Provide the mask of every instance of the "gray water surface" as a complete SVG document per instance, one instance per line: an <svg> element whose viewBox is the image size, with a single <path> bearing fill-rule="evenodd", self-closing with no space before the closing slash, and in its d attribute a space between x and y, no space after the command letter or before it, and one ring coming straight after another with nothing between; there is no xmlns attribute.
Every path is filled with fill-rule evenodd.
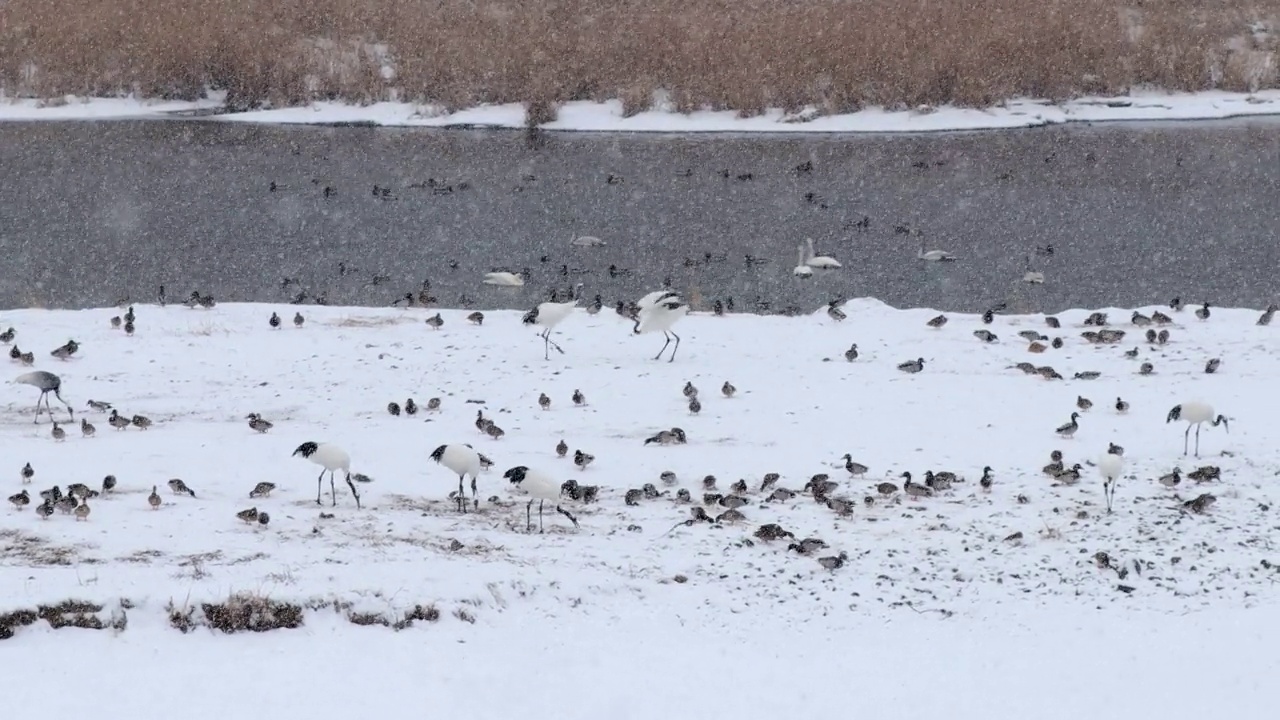
<svg viewBox="0 0 1280 720"><path fill-rule="evenodd" d="M432 293L444 307L525 308L555 287L584 283L586 295L632 299L665 283L704 300L733 297L738 310L812 309L837 296L873 296L891 304L976 312L1004 299L1021 311L1163 303L1175 296L1227 306L1263 307L1277 297L1280 125L1267 120L1191 124L1068 126L1016 131L882 136L684 136L251 125L202 120L0 123L0 307L84 307L152 301L163 283L171 300L198 288L223 301L287 301L303 290L332 304L385 305L429 279ZM845 268L802 281L793 277L797 245L807 236ZM530 269L527 287L503 290L479 284L484 271ZM914 229L930 248L945 248L961 259L949 264L919 262ZM1021 284L1026 255L1049 278L1043 286ZM608 243L604 248L571 248L574 235L596 235ZM1038 256L1034 248L1051 245L1053 256ZM748 254L768 262L749 266Z"/></svg>

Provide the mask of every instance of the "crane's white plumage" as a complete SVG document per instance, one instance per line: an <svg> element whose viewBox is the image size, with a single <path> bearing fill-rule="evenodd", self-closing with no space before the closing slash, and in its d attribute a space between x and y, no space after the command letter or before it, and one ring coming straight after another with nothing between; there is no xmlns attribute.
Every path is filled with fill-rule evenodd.
<svg viewBox="0 0 1280 720"><path fill-rule="evenodd" d="M471 475L471 485L473 502L478 509L477 477L481 469L480 455L467 444L449 444L440 446L431 453L430 458L460 476L457 499L460 511L466 512L466 505L464 487L464 480L467 475Z"/></svg>
<svg viewBox="0 0 1280 720"><path fill-rule="evenodd" d="M510 481L511 485L522 490L530 496L527 508L527 530L532 531L531 508L534 500L539 500L539 527L542 532L544 502L550 501L555 504L555 509L570 520L578 528L578 522L574 516L560 507L559 502L562 496L562 485L549 475L525 466L515 466L504 473L504 478Z"/></svg>
<svg viewBox="0 0 1280 720"><path fill-rule="evenodd" d="M669 362L673 362L680 342L679 336L672 332L673 326L688 313L689 308L676 293L669 291L655 291L644 296L635 304L639 308L632 334L640 334L652 332L662 332L666 341L654 360L659 360L674 338L675 343Z"/></svg>
<svg viewBox="0 0 1280 720"><path fill-rule="evenodd" d="M1206 422L1215 427L1221 423L1229 431L1229 422L1223 415L1216 415L1213 406L1200 401L1184 402L1172 408L1167 415L1166 424L1175 420L1181 420L1187 423L1187 428L1184 434L1184 455L1188 454L1189 434L1192 427L1196 428L1195 456L1199 457L1199 437L1201 428Z"/></svg>
<svg viewBox="0 0 1280 720"><path fill-rule="evenodd" d="M509 272L490 272L485 274L483 284L489 285L509 287L521 287L526 283L521 275Z"/></svg>
<svg viewBox="0 0 1280 720"><path fill-rule="evenodd" d="M811 276L813 272L812 268L806 263L806 254L804 245L802 244L797 246L798 252L798 263L792 272L796 277L807 278Z"/></svg>
<svg viewBox="0 0 1280 720"><path fill-rule="evenodd" d="M350 469L351 460L349 454L339 446L329 443L318 443L310 441L302 444L293 452L294 457L300 455L323 468L317 480L317 505L321 504L321 484L325 473L329 472L331 484L331 505L336 505L336 491L334 474L338 470L343 470L344 478L351 490L358 509L361 507L359 494L352 480Z"/></svg>
<svg viewBox="0 0 1280 720"><path fill-rule="evenodd" d="M53 393L68 410L70 418L74 422L74 413L73 408L60 396L61 380L58 375L44 371L33 371L18 376L13 382L19 384L26 384L40 389L41 393L37 400L36 416L34 422L38 424L40 413L40 404L42 399L52 421L52 411L48 399L48 394Z"/></svg>
<svg viewBox="0 0 1280 720"><path fill-rule="evenodd" d="M935 249L926 251L923 239L921 239L917 257L921 260L935 262L949 262L954 261L957 259L947 251Z"/></svg>
<svg viewBox="0 0 1280 720"><path fill-rule="evenodd" d="M550 340L550 335L558 325L570 316L578 304L577 293L583 284L578 284L574 289L573 297L567 302L542 302L524 315L521 322L525 325L536 325L544 328L543 332L538 335L544 339L544 359L549 359L549 349L554 346L562 355L564 351L554 342Z"/></svg>
<svg viewBox="0 0 1280 720"><path fill-rule="evenodd" d="M1121 475L1124 467L1124 460L1123 456L1108 452L1102 455L1097 462L1097 466L1101 475L1108 481L1113 481Z"/></svg>
<svg viewBox="0 0 1280 720"><path fill-rule="evenodd" d="M810 267L820 269L838 269L842 267L841 263L829 256L816 256L812 238L806 238L806 242L808 250L808 259L803 263Z"/></svg>

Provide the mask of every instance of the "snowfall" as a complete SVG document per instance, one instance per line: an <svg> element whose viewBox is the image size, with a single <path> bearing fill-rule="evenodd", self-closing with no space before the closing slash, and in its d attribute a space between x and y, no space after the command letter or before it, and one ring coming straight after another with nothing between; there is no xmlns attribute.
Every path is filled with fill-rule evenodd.
<svg viewBox="0 0 1280 720"><path fill-rule="evenodd" d="M1080 337L1088 310L1063 311L1056 331L1040 315L952 316L940 330L925 325L938 312L857 299L844 306L849 318L692 314L674 327L682 339L674 362L655 360L663 335L638 334L614 311L574 313L552 336L565 351L544 361L544 343L516 311L487 312L481 326L467 321L468 310L440 310L441 329L426 325L434 310L219 304L210 309L137 304L134 336L110 326L122 309L0 311L0 330L62 380L62 396L97 432L85 438L76 423L56 442L47 416L34 423L36 387L1 383L4 496L28 489L32 505L0 508L0 615L73 601L89 605L105 630L25 624L0 643L11 700L44 718L174 715L197 720L251 707L255 715L508 718L844 717L856 709L876 718L983 717L1273 717L1277 653L1277 437L1271 388L1280 370L1280 326L1257 326L1258 310L1213 308L1209 320L1173 310L1168 345L1147 344L1125 310L1109 309L1109 322L1128 333L1120 345L1094 346ZM563 500L579 529L547 505L544 533L526 530L526 500L501 475L518 464L601 488L596 503ZM227 634L209 627L202 608L242 595L303 606L301 628ZM317 466L291 453L306 440L340 444L367 477L358 510L339 472L337 497L316 505ZM479 479L479 511L460 514L450 498L458 479L428 455L441 443L468 443L495 462ZM97 489L110 473L118 487L90 501L90 517L37 517L38 491L79 481ZM743 523L687 523L710 474L723 494L740 478L750 486ZM1196 400L1212 403L1231 425L1201 430L1199 459L1183 455L1185 423L1165 420L1172 406ZM931 499L879 494L877 484L928 471L952 470L962 479ZM1096 463L1112 442L1124 447L1125 470L1108 514ZM809 557L753 535L765 522L829 544ZM827 474L854 509L842 517L803 489L814 474ZM1079 483L1064 486L1041 472L1054 448L1084 468ZM152 428L115 430L88 399L152 419ZM1156 477L1219 465L1221 479L1166 488ZM1062 337L1064 347L1033 355L1019 331ZM1055 435L1083 397L1093 400L1073 439ZM645 438L676 425L687 431L687 445L644 445ZM391 416L386 406L441 398L439 411ZM769 472L796 497L772 502L758 489ZM1066 379L1047 380L1012 367L1022 361L1054 366ZM1182 502L1209 492L1218 499L1204 514L1187 511ZM496 440L474 427L478 410L506 431ZM628 506L623 494L649 483L661 494ZM241 523L235 513L253 507L271 516L269 525ZM66 362L49 353L70 338L82 347ZM702 411L691 415L682 387L698 387ZM854 478L840 459L846 452L870 471ZM816 559L842 552L848 563L828 571ZM275 423L265 434L248 427L249 412ZM581 472L570 458L579 449L597 458ZM262 480L278 486L267 499L248 496ZM171 478L182 478L196 497L170 493ZM924 372L905 374L896 365L920 357ZM986 465L995 471L990 493L977 483ZM12 378L34 369L8 359ZM36 475L24 486L19 471L28 462ZM164 501L157 510L147 500L154 485ZM54 397L54 419L68 415Z"/></svg>
<svg viewBox="0 0 1280 720"><path fill-rule="evenodd" d="M626 117L621 101L573 101L558 106L556 120L538 126L542 129L560 131L691 133L890 133L1008 129L1072 123L1209 120L1280 115L1280 90L1264 90L1250 93L1219 91L1172 94L1153 90L1136 90L1128 95L1115 97L1083 97L1064 102L1025 98L1011 100L990 108L974 108L922 106L903 110L872 108L849 114L827 114L813 106L794 113L775 108L747 118L732 111L701 110L688 113L675 112L662 93L656 93L652 109ZM138 119L199 116L219 121L282 124L334 124L450 128L523 128L526 124L526 107L519 103L486 106L450 111L433 105L403 102L381 102L364 105L320 101L306 106L235 112L225 111L223 92L211 91L206 98L193 101L162 101L133 98L96 98L72 96L43 99L6 97L0 90L0 121Z"/></svg>

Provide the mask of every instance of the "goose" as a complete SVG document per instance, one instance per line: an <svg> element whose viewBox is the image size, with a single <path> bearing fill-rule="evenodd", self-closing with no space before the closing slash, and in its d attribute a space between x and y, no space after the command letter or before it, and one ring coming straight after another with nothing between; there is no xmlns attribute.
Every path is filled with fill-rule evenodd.
<svg viewBox="0 0 1280 720"><path fill-rule="evenodd" d="M1073 412L1069 423L1064 424L1058 427L1055 431L1057 434L1065 438L1069 438L1073 436L1079 428L1078 422L1079 413Z"/></svg>
<svg viewBox="0 0 1280 720"><path fill-rule="evenodd" d="M1119 397L1117 397L1116 401L1114 406L1116 411L1121 414L1127 413L1131 405L1126 401Z"/></svg>
<svg viewBox="0 0 1280 720"><path fill-rule="evenodd" d="M951 489L952 480L935 475L932 471L926 469L925 476L925 486L935 491L940 492Z"/></svg>
<svg viewBox="0 0 1280 720"><path fill-rule="evenodd" d="M922 357L918 359L901 363L897 365L897 369L905 373L912 374L918 373L923 370L925 362Z"/></svg>
<svg viewBox="0 0 1280 720"><path fill-rule="evenodd" d="M825 569L831 571L838 570L844 566L848 559L848 553L842 550L837 556L827 556L818 558L818 563Z"/></svg>
<svg viewBox="0 0 1280 720"><path fill-rule="evenodd" d="M26 506L30 503L30 497L28 491L24 489L19 493L9 496L8 501L17 508L20 509Z"/></svg>
<svg viewBox="0 0 1280 720"><path fill-rule="evenodd" d="M485 274L483 284L495 286L508 287L521 287L525 285L525 280L522 274L518 274L509 272L490 272Z"/></svg>
<svg viewBox="0 0 1280 720"><path fill-rule="evenodd" d="M862 464L853 461L851 454L846 453L841 459L843 460L845 469L853 476L861 476L868 472L868 467Z"/></svg>
<svg viewBox="0 0 1280 720"><path fill-rule="evenodd" d="M850 348L845 351L844 356L847 362L851 362L855 361L858 357L859 353L858 354L857 343L850 345Z"/></svg>
<svg viewBox="0 0 1280 720"><path fill-rule="evenodd" d="M804 245L797 246L798 252L798 265L793 269L793 273L796 277L803 278L808 278L812 276L814 270L806 263L805 250Z"/></svg>
<svg viewBox="0 0 1280 720"><path fill-rule="evenodd" d="M1193 499L1183 503L1183 507L1197 514L1203 514L1216 500L1215 496L1209 493L1205 493Z"/></svg>
<svg viewBox="0 0 1280 720"><path fill-rule="evenodd" d="M1256 325L1261 326L1269 326L1277 311L1280 310L1280 307L1275 304L1270 304L1256 322Z"/></svg>
<svg viewBox="0 0 1280 720"><path fill-rule="evenodd" d="M926 251L923 238L921 238L918 249L917 258L920 260L932 262L953 262L957 259L947 251L935 249Z"/></svg>
<svg viewBox="0 0 1280 720"><path fill-rule="evenodd" d="M256 484L254 488L250 491L249 496L252 499L269 497L270 494L276 487L274 483L264 481Z"/></svg>
<svg viewBox="0 0 1280 720"><path fill-rule="evenodd" d="M806 243L808 250L808 258L803 262L810 267L818 269L839 269L843 266L837 260L829 256L825 256L815 255L813 240L810 238L806 238Z"/></svg>
<svg viewBox="0 0 1280 720"><path fill-rule="evenodd" d="M1201 320L1208 320L1211 314L1209 302L1205 302L1201 308L1195 310L1195 316Z"/></svg>
<svg viewBox="0 0 1280 720"><path fill-rule="evenodd" d="M988 466L984 466L982 478L980 478L979 485L984 493L990 493L993 483L992 467Z"/></svg>
<svg viewBox="0 0 1280 720"><path fill-rule="evenodd" d="M175 478L168 481L167 485L175 495L181 494L188 495L193 498L196 498L196 495L192 489L186 485L184 481L178 478Z"/></svg>
<svg viewBox="0 0 1280 720"><path fill-rule="evenodd" d="M1175 467L1173 471L1158 478L1158 482L1163 486L1169 488L1176 488L1181 482L1181 472L1180 468Z"/></svg>
<svg viewBox="0 0 1280 720"><path fill-rule="evenodd" d="M729 381L725 381L721 389L723 395L727 398L731 398L735 395L736 391L736 387L732 385Z"/></svg>
<svg viewBox="0 0 1280 720"><path fill-rule="evenodd" d="M240 511L235 514L237 518L246 523L254 523L258 522L259 512L255 506L248 509Z"/></svg>
<svg viewBox="0 0 1280 720"><path fill-rule="evenodd" d="M1220 479L1220 468L1216 466L1203 466L1187 474L1186 477L1197 482L1205 482L1217 479Z"/></svg>
<svg viewBox="0 0 1280 720"><path fill-rule="evenodd" d="M1171 317L1159 311L1154 311L1151 316L1151 320L1158 325L1163 325L1172 324L1173 321Z"/></svg>
<svg viewBox="0 0 1280 720"><path fill-rule="evenodd" d="M927 486L918 484L912 482L912 478L910 472L905 472L900 476L904 478L903 488L903 492L913 498L931 497L933 494L933 490Z"/></svg>
<svg viewBox="0 0 1280 720"><path fill-rule="evenodd" d="M1070 485L1077 483L1081 476L1082 467L1078 462L1070 468L1068 468L1054 475L1054 479L1063 484Z"/></svg>
<svg viewBox="0 0 1280 720"><path fill-rule="evenodd" d="M1146 327L1152 324L1152 318L1143 315L1139 312L1134 310L1131 317L1131 322L1134 326L1141 327Z"/></svg>

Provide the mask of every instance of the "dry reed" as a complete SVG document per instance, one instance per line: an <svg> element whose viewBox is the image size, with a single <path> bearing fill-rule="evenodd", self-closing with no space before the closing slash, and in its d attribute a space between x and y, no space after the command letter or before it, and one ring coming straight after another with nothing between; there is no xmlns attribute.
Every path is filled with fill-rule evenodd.
<svg viewBox="0 0 1280 720"><path fill-rule="evenodd" d="M1016 96L1059 100L1084 94L1120 95L1138 86L1191 92L1204 89L1253 90L1278 86L1274 38L1262 30L1277 18L1280 0L739 0L436 0L207 0L196 4L157 0L7 0L0 4L0 86L7 95L55 99L65 95L195 98L209 89L225 90L230 109L290 105L331 98L360 103L400 98L453 110L482 103L526 102L531 121L546 122L563 101L621 99L628 114L650 108L655 91L663 91L672 107L684 111L707 106L751 115L770 107L839 113L871 105L902 109L926 105L988 106Z"/></svg>

